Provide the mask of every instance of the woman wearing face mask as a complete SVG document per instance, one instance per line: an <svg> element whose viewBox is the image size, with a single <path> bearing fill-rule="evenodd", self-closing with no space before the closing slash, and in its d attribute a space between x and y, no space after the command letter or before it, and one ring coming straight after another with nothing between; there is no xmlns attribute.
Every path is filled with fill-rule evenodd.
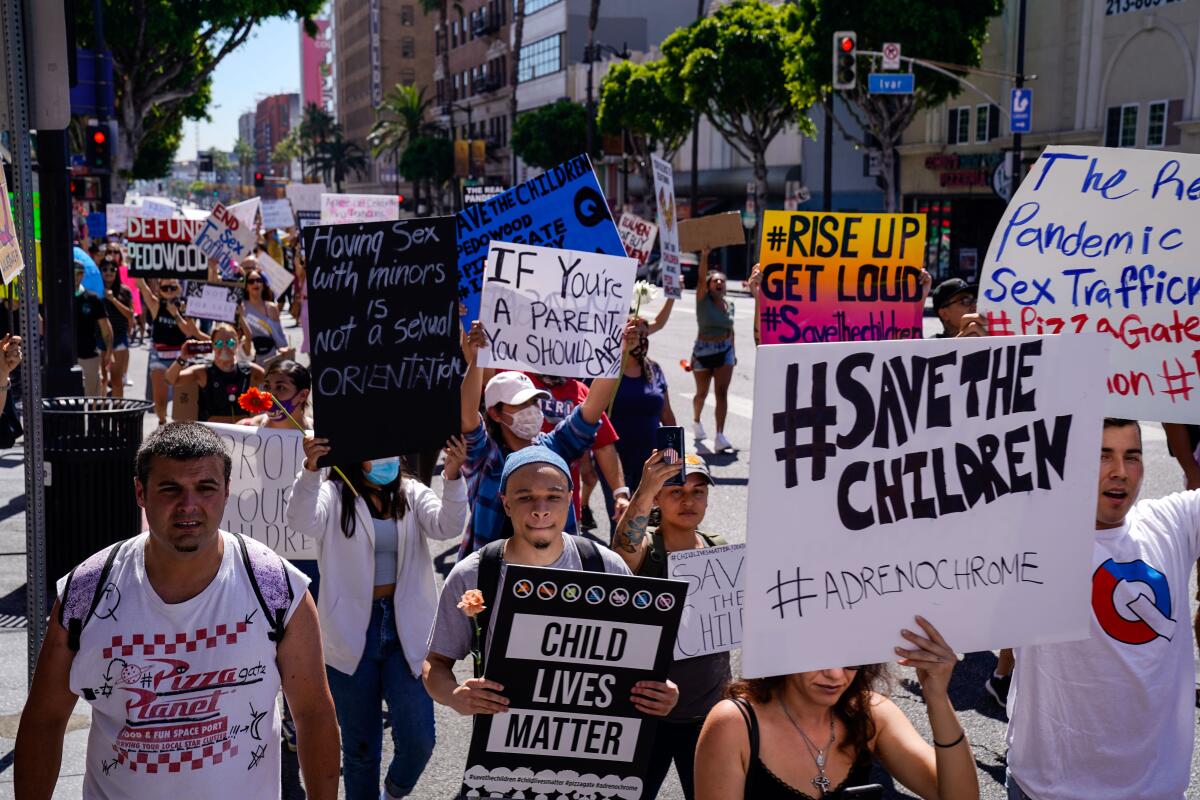
<svg viewBox="0 0 1200 800"><path fill-rule="evenodd" d="M111 396L116 397L123 397L125 376L128 370L129 358L130 329L134 322L133 301L133 293L120 281L119 268L114 258L106 257L100 262L100 269L105 287L104 301L113 336L112 346L113 358L107 369L107 380Z"/></svg>
<svg viewBox="0 0 1200 800"><path fill-rule="evenodd" d="M693 401L694 437L697 443L708 437L701 420L702 412L711 385L715 384L716 407L715 411L716 431L714 450L718 452L734 449L723 433L728 407L728 389L732 379L736 358L734 335L734 303L726 298L726 276L721 272L708 270L708 251L702 251L699 262L696 296L696 312L698 332L694 345L691 363L696 389Z"/></svg>
<svg viewBox="0 0 1200 800"><path fill-rule="evenodd" d="M255 363L264 366L270 361L278 357L291 358L292 352L281 323L278 305L273 300L274 296L255 262L246 260L243 264L246 299L243 305L243 323L253 345Z"/></svg>
<svg viewBox="0 0 1200 800"><path fill-rule="evenodd" d="M203 333L193 321L184 316L180 281L173 279L159 279L157 290L153 290L144 279L138 279L138 286L145 308L152 323L152 343L149 359L152 395L156 413L160 425L165 424L168 398L168 383L165 376L167 371L180 356L183 344L189 339L208 341L209 337Z"/></svg>
<svg viewBox="0 0 1200 800"><path fill-rule="evenodd" d="M262 386L286 409L287 413L275 406L270 411L240 420L236 424L248 426L295 430L295 426L288 418L287 414L307 428L311 428L309 401L311 389L311 373L307 367L289 359L274 361L266 370Z"/></svg>
<svg viewBox="0 0 1200 800"><path fill-rule="evenodd" d="M240 345L236 329L228 323L217 323L212 330L212 364L187 365L197 342L189 340L183 344L181 354L165 372L166 382L176 387L193 386L198 387L198 421L233 422L241 413L237 399L252 386L261 385L265 376L265 370L257 364L237 362L235 350Z"/></svg>
<svg viewBox="0 0 1200 800"><path fill-rule="evenodd" d="M457 437L446 444L442 496L407 476L401 477L399 457L339 465L349 485L333 470L322 480L317 461L331 453L326 439L307 437L304 443L306 460L293 485L286 515L288 527L316 539L323 587L317 600L328 676L341 730L345 795L349 800L379 799L382 732L381 704L387 702L395 752L385 777L383 798L404 797L412 791L434 749L433 705L421 682L421 669L438 599L426 539L447 540L461 534L469 506L461 472L467 446Z"/></svg>

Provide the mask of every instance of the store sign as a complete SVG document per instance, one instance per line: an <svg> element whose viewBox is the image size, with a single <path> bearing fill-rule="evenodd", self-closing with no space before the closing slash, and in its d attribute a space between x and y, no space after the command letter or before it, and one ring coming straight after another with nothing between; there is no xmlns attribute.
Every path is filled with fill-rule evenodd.
<svg viewBox="0 0 1200 800"><path fill-rule="evenodd" d="M925 168L931 171L939 172L939 184L943 187L956 187L991 186L993 171L1003 162L1004 157L1002 153L968 154L950 153L926 157Z"/></svg>

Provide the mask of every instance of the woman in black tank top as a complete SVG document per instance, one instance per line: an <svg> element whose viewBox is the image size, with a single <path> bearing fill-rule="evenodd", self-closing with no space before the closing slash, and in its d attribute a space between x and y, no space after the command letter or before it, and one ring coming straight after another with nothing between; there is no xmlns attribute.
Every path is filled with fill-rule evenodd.
<svg viewBox="0 0 1200 800"><path fill-rule="evenodd" d="M165 373L172 361L180 356L180 348L189 337L204 340L208 339L193 321L187 318L182 311L182 284L174 278L159 279L157 289L152 289L145 279L138 279L138 287L142 297L145 312L153 322L149 363L152 395L156 413L160 425L165 424L168 400L168 383L165 378Z"/></svg>
<svg viewBox="0 0 1200 800"><path fill-rule="evenodd" d="M912 630L900 632L910 649L896 648L901 665L914 667L923 692L934 744L926 743L897 705L878 692L885 680L885 664L830 669L740 681L729 686L726 700L714 707L703 726L696 752L695 780L698 800L806 800L842 800L850 789L870 783L871 764L875 758L892 777L925 800L979 800L979 787L973 755L946 691L957 657L934 627L919 616Z"/></svg>
<svg viewBox="0 0 1200 800"><path fill-rule="evenodd" d="M238 399L251 385L260 386L266 373L261 366L251 363L239 363L236 359L236 350L242 343L235 328L227 323L218 323L212 330L213 362L184 367L194 342L190 340L183 345L181 355L166 371L166 380L175 387L194 386L198 389L198 421L207 421L216 417L218 421L233 422L235 417L245 416L238 405Z"/></svg>

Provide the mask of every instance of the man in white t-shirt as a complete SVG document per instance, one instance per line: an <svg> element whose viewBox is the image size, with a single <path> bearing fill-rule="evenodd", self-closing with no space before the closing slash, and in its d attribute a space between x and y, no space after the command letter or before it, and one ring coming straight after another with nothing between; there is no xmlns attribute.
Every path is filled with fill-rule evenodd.
<svg viewBox="0 0 1200 800"><path fill-rule="evenodd" d="M275 703L281 686L286 693L297 729L300 768L309 798L336 798L339 773L338 726L324 670L318 617L303 574L261 544L218 530L229 492L231 462L217 434L197 423L174 423L155 430L137 453L137 500L145 510L149 531L90 557L62 580L18 732L15 761L15 790L18 798L51 798L57 781L66 726L80 696L93 707L82 795L87 800L144 797L197 800L227 796L259 798L280 797L280 722Z"/></svg>
<svg viewBox="0 0 1200 800"><path fill-rule="evenodd" d="M1102 442L1093 565L1091 637L1083 641L1017 648L1014 679L1008 701L1008 786L1010 800L1181 800L1188 786L1194 737L1193 671L1193 635L1189 617L1188 585L1191 570L1200 552L1200 491L1179 492L1159 499L1136 502L1144 474L1140 425L1131 420L1105 419Z"/></svg>

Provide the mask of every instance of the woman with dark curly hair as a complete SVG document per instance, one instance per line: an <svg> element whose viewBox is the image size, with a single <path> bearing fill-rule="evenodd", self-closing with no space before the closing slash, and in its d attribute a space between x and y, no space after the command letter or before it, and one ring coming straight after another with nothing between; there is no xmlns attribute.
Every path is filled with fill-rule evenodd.
<svg viewBox="0 0 1200 800"><path fill-rule="evenodd" d="M706 719L696 750L695 786L697 800L772 800L776 798L838 800L850 789L870 783L871 763L876 758L891 776L925 800L979 800L978 780L971 750L946 691L957 656L930 622L917 616L923 635L905 629L900 632L914 649L896 648L901 665L914 667L923 692L934 745L925 742L901 709L880 693L887 673L884 664L839 668L740 681L727 688L728 699L715 706Z"/></svg>

